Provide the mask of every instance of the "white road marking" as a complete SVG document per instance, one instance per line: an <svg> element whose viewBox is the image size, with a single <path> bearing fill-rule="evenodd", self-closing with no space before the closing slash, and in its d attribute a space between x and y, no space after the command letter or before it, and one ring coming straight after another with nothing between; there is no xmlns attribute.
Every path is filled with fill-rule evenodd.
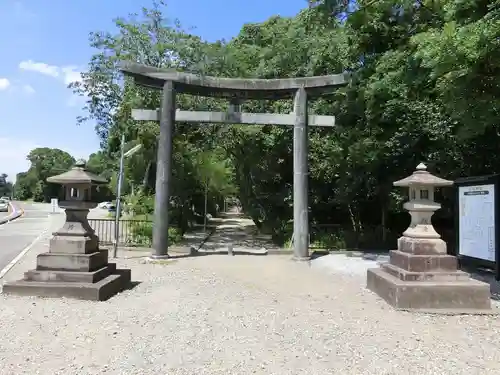
<svg viewBox="0 0 500 375"><path fill-rule="evenodd" d="M47 232L47 230L43 232L37 237L25 248L5 267L0 271L0 279L2 279L13 266L17 264L30 249L44 237Z"/></svg>
<svg viewBox="0 0 500 375"><path fill-rule="evenodd" d="M17 209L23 213L18 219L7 222L0 226L0 239L4 236L9 237L19 235L34 235L38 234L38 236L27 246L8 264L0 271L0 278L1 280L38 242L45 237L50 230L50 220L46 221L48 218L47 212L44 205L39 207L43 209L38 209L38 207L32 205L26 209L19 207ZM30 214L39 216L41 213L42 217L31 217ZM31 219L37 219L41 223L36 223Z"/></svg>

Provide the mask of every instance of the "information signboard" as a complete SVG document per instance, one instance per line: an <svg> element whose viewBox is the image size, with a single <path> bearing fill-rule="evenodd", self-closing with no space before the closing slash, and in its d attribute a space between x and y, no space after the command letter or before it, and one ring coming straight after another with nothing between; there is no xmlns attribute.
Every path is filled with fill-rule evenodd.
<svg viewBox="0 0 500 375"><path fill-rule="evenodd" d="M484 185L458 186L459 202L459 208L458 212L459 220L459 246L458 250L459 254L466 256L493 262L495 261L495 184Z"/></svg>
<svg viewBox="0 0 500 375"><path fill-rule="evenodd" d="M497 279L500 279L499 254L500 228L499 205L500 201L499 194L498 175L465 178L455 181L456 188L456 222L455 229L457 233L456 254L459 258L461 264L495 269Z"/></svg>

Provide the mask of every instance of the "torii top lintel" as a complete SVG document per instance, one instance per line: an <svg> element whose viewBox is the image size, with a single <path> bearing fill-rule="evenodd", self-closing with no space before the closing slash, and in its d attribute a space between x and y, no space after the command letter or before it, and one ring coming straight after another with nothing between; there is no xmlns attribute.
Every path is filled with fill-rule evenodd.
<svg viewBox="0 0 500 375"><path fill-rule="evenodd" d="M173 81L178 92L204 96L249 99L273 99L290 98L300 88L306 89L310 95L314 96L328 93L337 87L347 84L347 74L342 74L308 77L277 79L223 78L208 76L204 76L181 72L169 69L163 69L130 62L122 62L120 68L123 73L134 78L136 84L157 89L162 89L165 81Z"/></svg>

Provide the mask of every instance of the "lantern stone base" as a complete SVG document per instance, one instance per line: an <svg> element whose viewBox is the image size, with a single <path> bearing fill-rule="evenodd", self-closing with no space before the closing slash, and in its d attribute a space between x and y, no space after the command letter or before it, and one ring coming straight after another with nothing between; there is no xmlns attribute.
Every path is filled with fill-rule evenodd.
<svg viewBox="0 0 500 375"><path fill-rule="evenodd" d="M437 239L413 239L402 237L398 242L400 250L390 251L390 261L379 268L369 269L367 273L367 288L377 294L392 306L398 309L442 313L465 313L470 314L491 312L490 288L489 284L471 279L468 274L459 270L456 257L441 252L441 246L436 247L434 243ZM401 246L410 242L417 246Z"/></svg>
<svg viewBox="0 0 500 375"><path fill-rule="evenodd" d="M67 254L50 252L39 254L37 258L37 266L35 270L27 271L22 280L6 283L3 287L3 293L26 296L55 297L63 297L87 300L101 301L106 300L130 286L131 276L131 271L127 269L117 269L115 264L108 262L108 250L100 250L89 254Z"/></svg>

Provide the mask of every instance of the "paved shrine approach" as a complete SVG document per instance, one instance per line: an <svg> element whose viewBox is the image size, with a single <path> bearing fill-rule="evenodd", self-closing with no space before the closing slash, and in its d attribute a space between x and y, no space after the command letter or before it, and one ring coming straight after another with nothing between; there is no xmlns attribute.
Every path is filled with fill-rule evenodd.
<svg viewBox="0 0 500 375"><path fill-rule="evenodd" d="M170 191L173 126L175 122L189 122L264 125L268 124L277 125L294 126L293 155L293 197L294 225L293 244L294 260L309 260L308 181L308 126L335 126L335 116L308 115L308 98L331 93L334 89L347 83L345 74L295 78L275 79L258 79L224 78L197 75L152 67L129 62L123 62L121 68L124 74L133 77L136 84L143 86L162 90L161 108L157 110L136 109L131 112L135 120L160 121L160 127L157 160L156 185L152 258L159 259L168 257L168 229L169 225L168 208ZM207 97L228 98L230 106L226 112L177 111L175 98L176 92ZM294 99L294 111L289 114L243 113L239 110L243 100L275 100Z"/></svg>

